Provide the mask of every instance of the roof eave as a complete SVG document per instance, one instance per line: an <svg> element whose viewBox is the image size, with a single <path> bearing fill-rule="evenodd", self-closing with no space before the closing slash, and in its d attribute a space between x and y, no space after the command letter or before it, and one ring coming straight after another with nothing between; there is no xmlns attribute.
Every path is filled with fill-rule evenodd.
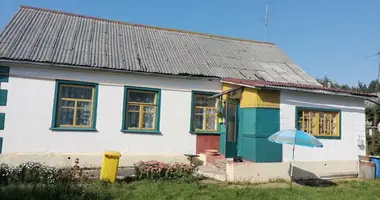
<svg viewBox="0 0 380 200"><path fill-rule="evenodd" d="M221 81L224 83L226 83L236 85L243 86L251 88L267 88L279 90L283 90L296 91L310 93L316 93L320 94L333 95L351 97L361 98L365 97L367 101L368 99L366 98L376 97L374 96L369 94L367 95L362 94L362 95L343 92L327 91L315 89L306 89L304 88L290 87L274 86L262 84L249 85L236 83L223 80Z"/></svg>
<svg viewBox="0 0 380 200"><path fill-rule="evenodd" d="M12 64L31 65L39 66L40 67L49 68L53 67L56 69L62 68L67 69L82 70L86 70L101 72L119 73L128 74L134 74L150 76L172 77L184 78L185 79L190 79L205 78L214 80L218 80L222 79L220 77L208 76L194 75L172 74L168 74L149 72L132 71L122 70L113 69L97 67L82 66L76 65L63 64L46 62L37 62L33 61L21 60L8 59L0 58L0 62Z"/></svg>

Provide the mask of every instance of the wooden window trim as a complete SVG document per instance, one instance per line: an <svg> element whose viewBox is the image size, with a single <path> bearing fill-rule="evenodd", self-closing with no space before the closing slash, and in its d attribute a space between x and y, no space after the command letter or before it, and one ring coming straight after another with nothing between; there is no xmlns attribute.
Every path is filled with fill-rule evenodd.
<svg viewBox="0 0 380 200"><path fill-rule="evenodd" d="M218 104L216 101L215 106L216 107L208 106L196 106L195 103L195 97L198 96L203 96L208 97L216 94L217 93L198 91L192 91L191 101L190 122L190 130L189 132L193 134L220 134L220 127L219 127L217 114L218 110ZM206 127L206 124L207 116L215 116L215 124L216 128L214 129L195 129L193 124L195 123L195 118L196 114L195 111L197 108L200 109L205 109L205 111L208 109L215 109L215 114L207 114L207 112L204 112L203 117L204 115L203 123L203 127Z"/></svg>
<svg viewBox="0 0 380 200"><path fill-rule="evenodd" d="M341 139L341 131L342 119L342 115L341 110L335 109L316 108L312 107L296 107L295 112L295 125L296 129L299 129L299 112L302 111L311 111L317 113L317 112L332 113L336 113L336 124L337 133L339 134L332 135L326 134L322 135L318 134L313 134L316 138L325 139ZM312 118L317 118L318 116L318 122L314 122L319 124L318 125L318 126L313 128L316 132L317 128L319 133L319 126L320 122L319 113L315 116ZM309 126L312 124L309 122L310 123Z"/></svg>
<svg viewBox="0 0 380 200"><path fill-rule="evenodd" d="M128 86L124 86L124 99L123 106L122 123L121 132L128 133L138 133L157 134L161 134L159 129L160 121L160 109L161 93L161 89L152 88L134 87ZM154 103L150 103L138 102L128 101L129 92L148 93L155 94ZM128 127L128 112L134 112L139 113L139 127ZM142 128L143 118L143 113L154 113L153 120L153 128ZM130 105L139 106L139 110L133 111L129 111L128 106ZM144 111L144 107L149 107L154 107L154 110L152 112Z"/></svg>
<svg viewBox="0 0 380 200"><path fill-rule="evenodd" d="M98 93L98 84L96 83L83 82L73 81L61 80L57 80L56 83L54 99L53 112L52 122L50 130L57 131L96 131L96 120ZM67 98L61 98L61 91L64 86L74 87L79 88L90 88L92 91L92 95L91 99ZM81 109L82 108L77 106L78 102L91 102L90 122L89 126L80 125L76 125L76 118L75 113L77 113L77 109ZM61 108L74 108L74 114L73 125L60 125L58 122L60 112L61 111L57 110ZM59 106L62 100L74 101L74 107L70 106L65 106L61 107Z"/></svg>

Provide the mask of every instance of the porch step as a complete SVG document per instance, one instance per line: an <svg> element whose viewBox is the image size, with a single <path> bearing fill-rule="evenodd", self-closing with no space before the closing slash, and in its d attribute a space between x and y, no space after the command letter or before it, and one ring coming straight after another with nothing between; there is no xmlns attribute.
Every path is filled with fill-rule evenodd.
<svg viewBox="0 0 380 200"><path fill-rule="evenodd" d="M227 179L225 171L221 170L214 166L210 165L211 166L199 166L198 169L198 173L208 178L214 179L220 181L226 181Z"/></svg>
<svg viewBox="0 0 380 200"><path fill-rule="evenodd" d="M213 161L215 162L210 163L210 165L214 165L214 166L222 171L225 171L226 170L227 160L225 159L222 159L218 160Z"/></svg>

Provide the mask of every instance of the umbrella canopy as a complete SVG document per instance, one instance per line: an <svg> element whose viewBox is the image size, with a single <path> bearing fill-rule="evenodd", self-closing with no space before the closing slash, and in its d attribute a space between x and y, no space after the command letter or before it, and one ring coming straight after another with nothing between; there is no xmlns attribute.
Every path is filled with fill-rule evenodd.
<svg viewBox="0 0 380 200"><path fill-rule="evenodd" d="M282 144L286 144L303 146L310 147L323 147L323 144L316 138L312 135L308 133L298 130L283 130L285 131L280 131L275 133L268 138L269 141Z"/></svg>
<svg viewBox="0 0 380 200"><path fill-rule="evenodd" d="M296 145L300 146L313 147L323 147L323 144L316 138L312 135L308 133L298 130L283 130L285 131L280 131L275 133L268 138L269 141L282 144L288 144L293 145L293 152L291 164L291 172L290 170L291 183L292 185L293 176L293 172L294 164L293 166L295 151L295 147Z"/></svg>

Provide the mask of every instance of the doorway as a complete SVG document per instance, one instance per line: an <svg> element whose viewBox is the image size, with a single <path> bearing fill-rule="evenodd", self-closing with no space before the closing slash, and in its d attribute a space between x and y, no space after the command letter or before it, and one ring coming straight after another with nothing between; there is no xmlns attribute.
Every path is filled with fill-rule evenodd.
<svg viewBox="0 0 380 200"><path fill-rule="evenodd" d="M239 118L238 113L239 105L239 101L234 99L229 99L228 102L226 116L226 121L225 148L225 157L227 158L231 158L237 156L238 152L237 142L238 134L238 120Z"/></svg>

